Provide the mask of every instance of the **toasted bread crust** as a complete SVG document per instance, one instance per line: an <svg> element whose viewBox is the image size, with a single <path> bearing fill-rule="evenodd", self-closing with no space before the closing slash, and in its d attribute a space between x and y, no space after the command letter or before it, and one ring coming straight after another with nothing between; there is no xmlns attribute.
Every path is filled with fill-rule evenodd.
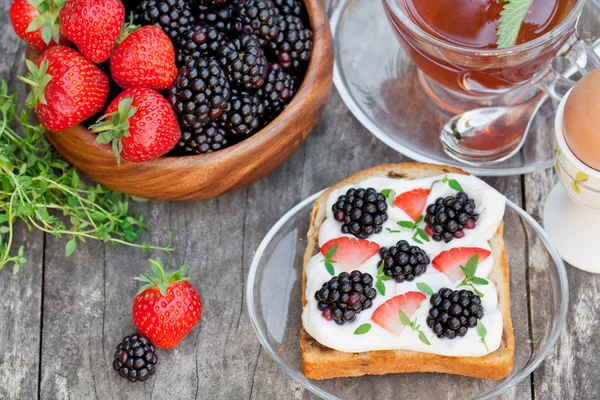
<svg viewBox="0 0 600 400"><path fill-rule="evenodd" d="M497 286L499 301L498 308L502 312L504 323L502 341L499 349L483 357L451 357L406 350L392 350L349 353L333 350L318 343L302 327L300 343L305 377L312 379L326 379L338 377L352 377L366 375L380 375L392 373L423 372L436 372L463 375L478 378L503 379L511 372L514 362L514 334L510 314L510 288L508 258L503 237L503 223L489 243L494 256L495 264L488 278ZM315 202L310 219L310 226L307 236L307 246L304 256L302 306L306 306L306 266L312 257L319 252L318 241L319 228L326 218L325 204L330 193L334 190L347 185L356 184L373 177L386 177L402 179L415 179L435 176L447 173L468 174L462 170L450 167L418 163L403 163L378 166L357 173L325 191Z"/></svg>

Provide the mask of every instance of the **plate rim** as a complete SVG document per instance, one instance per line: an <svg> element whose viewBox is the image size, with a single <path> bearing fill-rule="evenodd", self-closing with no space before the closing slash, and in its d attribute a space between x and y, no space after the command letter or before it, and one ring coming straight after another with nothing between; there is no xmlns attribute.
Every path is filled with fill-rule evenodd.
<svg viewBox="0 0 600 400"><path fill-rule="evenodd" d="M556 343L565 323L568 309L569 296L568 289L568 279L565 265L556 248L543 228L534 218L523 209L509 199L506 199L506 205L524 219L538 235L556 265L556 270L558 274L561 302L555 327L551 332L545 345L535 357L533 362L516 375L510 380L504 382L490 391L476 398L480 400L493 398L505 392L520 382L532 373L545 360ZM293 370L281 359L270 345L264 333L260 327L254 303L254 283L259 263L267 247L275 235L281 228L287 222L303 208L312 203L328 189L323 189L298 203L281 217L271 228L262 240L253 257L246 284L246 303L252 326L262 347L276 364L293 380L306 388L312 393L323 399L332 400L343 400L314 385L309 379Z"/></svg>
<svg viewBox="0 0 600 400"><path fill-rule="evenodd" d="M330 20L330 24L333 37L334 47L334 59L333 82L344 103L353 115L372 135L397 152L416 161L421 162L432 163L438 165L447 165L463 169L468 172L476 176L497 177L529 174L537 171L541 171L552 168L554 160L551 156L547 162L534 166L533 165L520 167L495 168L477 167L466 164L460 163L450 157L446 160L438 160L425 156L420 153L405 146L392 139L366 115L350 93L343 74L339 68L338 57L338 47L336 46L338 33L338 26L350 3L354 3L358 0L341 0L333 11Z"/></svg>

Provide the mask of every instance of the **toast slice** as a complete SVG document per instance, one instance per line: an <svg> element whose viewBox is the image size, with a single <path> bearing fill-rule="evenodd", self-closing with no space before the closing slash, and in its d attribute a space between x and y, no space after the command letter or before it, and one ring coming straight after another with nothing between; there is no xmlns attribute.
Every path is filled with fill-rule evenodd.
<svg viewBox="0 0 600 400"><path fill-rule="evenodd" d="M320 380L338 377L353 377L365 375L380 375L394 373L423 372L436 372L462 375L478 378L501 379L507 376L513 368L514 360L514 336L510 313L510 289L508 260L503 235L503 224L501 224L495 235L489 242L494 257L495 263L488 278L496 285L499 299L498 309L502 312L504 324L501 344L499 349L482 357L451 357L406 350L392 350L351 353L337 351L326 347L317 342L302 328L300 343L304 370L304 374L307 378ZM469 175L462 170L450 167L418 163L402 163L374 167L357 173L327 190L317 199L311 213L310 226L307 236L307 246L304 256L302 307L306 306L306 266L312 257L319 252L318 239L319 229L326 217L326 201L332 190L348 185L357 184L371 177L386 177L400 179L414 179L431 177L449 173Z"/></svg>

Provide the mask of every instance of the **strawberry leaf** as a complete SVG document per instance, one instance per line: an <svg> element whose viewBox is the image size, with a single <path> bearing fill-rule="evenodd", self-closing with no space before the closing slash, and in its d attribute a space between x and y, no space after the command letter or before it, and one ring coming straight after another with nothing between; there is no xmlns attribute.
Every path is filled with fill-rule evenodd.
<svg viewBox="0 0 600 400"><path fill-rule="evenodd" d="M477 277L473 277L471 280L473 284L482 285L488 285L489 283L490 282L485 279Z"/></svg>
<svg viewBox="0 0 600 400"><path fill-rule="evenodd" d="M479 256L477 253L470 258L469 259L463 269L462 265L461 268L467 277L471 278L475 275L478 264Z"/></svg>
<svg viewBox="0 0 600 400"><path fill-rule="evenodd" d="M463 192L464 191L462 187L458 181L454 179L452 179L448 181L448 183L449 187L459 192Z"/></svg>
<svg viewBox="0 0 600 400"><path fill-rule="evenodd" d="M336 253L338 249L338 244L335 244L327 251L325 255L326 259L331 260L332 258Z"/></svg>
<svg viewBox="0 0 600 400"><path fill-rule="evenodd" d="M325 266L328 273L332 276L336 275L335 274L335 270L333 265L332 265L330 261L325 261Z"/></svg>
<svg viewBox="0 0 600 400"><path fill-rule="evenodd" d="M385 294L386 290L385 285L382 281L378 279L375 286L376 286L377 291L383 296L385 296Z"/></svg>
<svg viewBox="0 0 600 400"><path fill-rule="evenodd" d="M408 221L400 221L396 223L401 227L409 229L413 229L416 225L414 222Z"/></svg>

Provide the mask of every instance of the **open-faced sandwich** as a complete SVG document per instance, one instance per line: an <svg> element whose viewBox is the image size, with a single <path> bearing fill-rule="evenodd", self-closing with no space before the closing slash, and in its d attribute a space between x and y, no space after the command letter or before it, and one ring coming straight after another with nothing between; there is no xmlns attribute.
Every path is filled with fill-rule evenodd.
<svg viewBox="0 0 600 400"><path fill-rule="evenodd" d="M417 163L377 166L360 172L332 187L318 198L312 211L304 262L301 347L305 376L314 379L408 372L440 372L481 378L502 379L513 369L514 339L510 314L509 267L503 236L505 197L479 179L455 168Z"/></svg>

